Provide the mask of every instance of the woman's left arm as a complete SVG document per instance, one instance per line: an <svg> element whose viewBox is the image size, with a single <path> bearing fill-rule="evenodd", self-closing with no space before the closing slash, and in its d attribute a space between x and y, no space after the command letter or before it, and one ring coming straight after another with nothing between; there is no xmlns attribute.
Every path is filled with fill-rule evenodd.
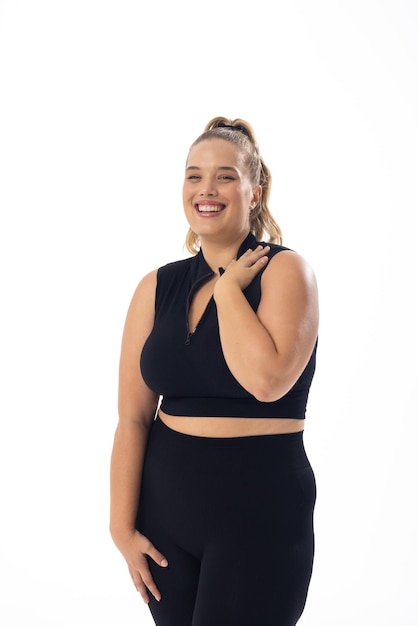
<svg viewBox="0 0 418 626"><path fill-rule="evenodd" d="M237 260L231 263L215 285L214 296L217 307L221 344L227 365L240 384L260 401L269 402L277 400L288 392L302 373L310 357L316 341L319 321L317 288L315 276L309 265L303 258L293 251L281 251L268 261L265 249L258 248L254 251L248 251ZM256 314L242 292L268 263L261 279L261 300Z"/></svg>

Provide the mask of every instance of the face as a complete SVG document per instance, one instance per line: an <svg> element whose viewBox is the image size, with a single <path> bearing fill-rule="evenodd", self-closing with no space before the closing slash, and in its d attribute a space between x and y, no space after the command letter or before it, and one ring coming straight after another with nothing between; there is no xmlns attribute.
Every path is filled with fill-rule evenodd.
<svg viewBox="0 0 418 626"><path fill-rule="evenodd" d="M215 138L202 141L191 148L186 166L185 180L183 187L183 201L185 214L191 228L199 237L202 243L206 240L213 240L227 244L242 240L249 232L249 220L250 210L256 206L261 194L261 186L252 184L239 147L222 139Z"/></svg>

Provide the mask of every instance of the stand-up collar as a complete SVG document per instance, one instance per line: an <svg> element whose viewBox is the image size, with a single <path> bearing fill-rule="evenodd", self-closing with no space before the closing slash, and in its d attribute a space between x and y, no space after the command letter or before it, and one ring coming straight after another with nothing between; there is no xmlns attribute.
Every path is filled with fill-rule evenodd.
<svg viewBox="0 0 418 626"><path fill-rule="evenodd" d="M201 278L208 277L214 274L214 272L205 259L202 249L202 247L194 258L192 273L192 281L193 283L200 280ZM254 250L259 244L254 235L250 232L239 246L236 258L238 258L250 248ZM223 268L219 268L220 273L223 274Z"/></svg>

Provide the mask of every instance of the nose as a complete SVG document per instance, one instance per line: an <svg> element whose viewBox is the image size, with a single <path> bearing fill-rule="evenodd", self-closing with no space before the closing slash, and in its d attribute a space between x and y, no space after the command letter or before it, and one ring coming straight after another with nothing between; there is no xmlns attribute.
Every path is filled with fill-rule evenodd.
<svg viewBox="0 0 418 626"><path fill-rule="evenodd" d="M200 196L213 196L217 195L217 191L216 182L212 177L206 177L203 179L202 177L199 193Z"/></svg>

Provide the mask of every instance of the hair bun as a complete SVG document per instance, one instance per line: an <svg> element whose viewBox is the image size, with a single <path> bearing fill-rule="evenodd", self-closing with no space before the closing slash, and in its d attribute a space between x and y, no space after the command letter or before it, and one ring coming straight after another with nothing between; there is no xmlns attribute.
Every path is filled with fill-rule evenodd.
<svg viewBox="0 0 418 626"><path fill-rule="evenodd" d="M234 131L242 132L244 134L249 137L249 135L248 131L243 125L239 124L226 124L223 120L219 120L217 124L212 127L215 128L225 128Z"/></svg>

